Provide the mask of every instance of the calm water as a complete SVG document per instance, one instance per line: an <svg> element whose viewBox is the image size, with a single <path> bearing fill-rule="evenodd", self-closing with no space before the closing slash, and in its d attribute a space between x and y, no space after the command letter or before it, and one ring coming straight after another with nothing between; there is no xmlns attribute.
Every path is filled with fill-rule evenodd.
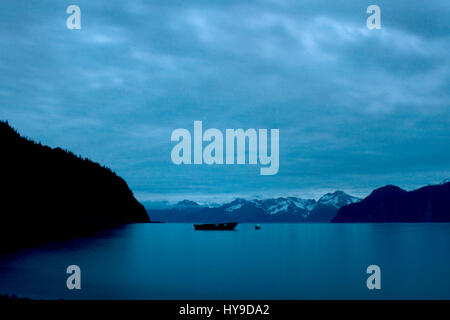
<svg viewBox="0 0 450 320"><path fill-rule="evenodd" d="M43 246L0 258L0 292L33 298L96 299L318 299L392 299L399 298L450 299L450 224L262 224L262 230L255 231L251 224L240 224L234 232L194 231L192 224L134 224L87 239ZM366 287L366 267L372 264L380 265L382 273L382 291L369 291ZM80 265L82 273L82 290L66 290L66 267L72 264Z"/></svg>

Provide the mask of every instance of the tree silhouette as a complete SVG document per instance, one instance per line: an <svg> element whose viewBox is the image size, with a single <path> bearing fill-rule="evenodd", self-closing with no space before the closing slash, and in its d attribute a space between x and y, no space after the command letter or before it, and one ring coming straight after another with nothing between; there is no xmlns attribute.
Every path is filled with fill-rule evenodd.
<svg viewBox="0 0 450 320"><path fill-rule="evenodd" d="M87 159L60 148L51 148L23 137L5 121L0 121L0 138L1 144L0 171L1 175L0 192L1 228L4 234L12 235L10 229L21 230L20 226L24 224L36 226L36 228L71 230L80 229L87 230L94 226L122 223L137 222L148 222L149 218L144 208L134 197L126 182L109 169Z"/></svg>

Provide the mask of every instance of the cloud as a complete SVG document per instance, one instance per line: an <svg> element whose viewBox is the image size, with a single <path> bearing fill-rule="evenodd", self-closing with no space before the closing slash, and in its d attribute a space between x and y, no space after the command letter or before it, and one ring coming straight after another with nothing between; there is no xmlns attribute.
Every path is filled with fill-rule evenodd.
<svg viewBox="0 0 450 320"><path fill-rule="evenodd" d="M42 1L30 3L23 1L5 2L0 5L0 118L9 120L21 132L42 142L72 150L111 167L124 177L136 193L144 195L165 194L169 197L184 198L183 194L203 196L232 194L299 193L317 194L314 190L348 189L360 193L386 183L395 183L407 188L423 183L437 182L448 176L450 117L448 80L450 72L449 41L450 6L439 1L416 4L399 1L381 1L377 4L382 8L382 30L367 30L365 6L359 1L230 1L226 3L206 1L173 2L149 1L112 1L97 3L81 0L82 30L65 29L65 4ZM257 168L232 166L213 167L175 166L170 162L170 133L180 127L191 129L194 120L203 120L204 127L227 128L280 128L280 173L270 178L258 176Z"/></svg>

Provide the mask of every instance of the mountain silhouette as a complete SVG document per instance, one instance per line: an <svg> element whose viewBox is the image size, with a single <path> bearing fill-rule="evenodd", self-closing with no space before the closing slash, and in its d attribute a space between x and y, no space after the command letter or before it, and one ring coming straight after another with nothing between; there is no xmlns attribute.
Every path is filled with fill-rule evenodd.
<svg viewBox="0 0 450 320"><path fill-rule="evenodd" d="M181 200L183 201L179 201L174 207L179 209L194 208L200 208L201 206L197 203L193 201L187 200Z"/></svg>
<svg viewBox="0 0 450 320"><path fill-rule="evenodd" d="M317 202L317 205L313 209L311 213L308 217L308 221L313 222L330 222L336 215L339 209L344 206L353 203L360 201L360 199L347 194L342 191L337 191L333 193L328 193L322 196Z"/></svg>
<svg viewBox="0 0 450 320"><path fill-rule="evenodd" d="M348 205L341 208L332 222L450 222L450 181L439 185L434 185L426 186L416 190L408 192L396 186L390 185L374 190L370 195L360 202Z"/></svg>
<svg viewBox="0 0 450 320"><path fill-rule="evenodd" d="M77 156L70 152L57 148L51 148L22 137L6 122L0 121L0 134L2 154L0 161L1 180L0 184L1 204L0 202L2 231L12 230L17 231L28 228L27 233L18 236L15 232L13 238L25 242L33 242L29 237L44 238L51 238L57 229L61 229L59 233L85 231L96 226L134 222L148 222L149 218L144 208L134 197L126 182L109 169L87 159ZM4 236L11 236L12 232L4 232Z"/></svg>

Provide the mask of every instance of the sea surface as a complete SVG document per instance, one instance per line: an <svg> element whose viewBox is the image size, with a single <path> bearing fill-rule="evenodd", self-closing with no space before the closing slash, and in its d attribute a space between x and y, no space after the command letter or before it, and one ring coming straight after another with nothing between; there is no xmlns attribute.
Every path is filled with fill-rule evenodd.
<svg viewBox="0 0 450 320"><path fill-rule="evenodd" d="M40 299L294 299L450 299L450 224L262 224L262 230L255 230L253 224L239 224L235 231L194 231L192 224L167 224L132 224L91 237L40 246L0 257L0 293ZM68 290L66 286L66 268L70 265L78 265L81 269L81 290ZM367 275L366 270L369 265L378 265L381 269L381 290L368 290L366 284Z"/></svg>

